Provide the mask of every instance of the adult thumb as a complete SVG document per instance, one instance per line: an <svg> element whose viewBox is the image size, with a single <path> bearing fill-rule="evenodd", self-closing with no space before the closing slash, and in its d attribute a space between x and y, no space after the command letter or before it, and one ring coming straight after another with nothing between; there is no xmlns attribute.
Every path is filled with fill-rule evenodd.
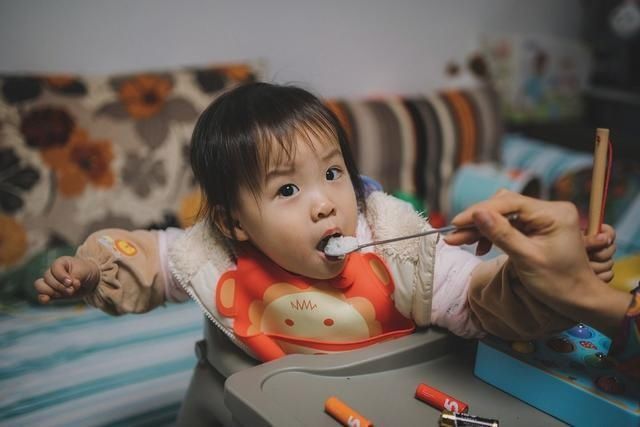
<svg viewBox="0 0 640 427"><path fill-rule="evenodd" d="M510 256L526 256L527 253L531 253L531 249L532 243L529 238L516 229L510 221L502 215L489 210L478 210L472 213L472 219L480 233Z"/></svg>

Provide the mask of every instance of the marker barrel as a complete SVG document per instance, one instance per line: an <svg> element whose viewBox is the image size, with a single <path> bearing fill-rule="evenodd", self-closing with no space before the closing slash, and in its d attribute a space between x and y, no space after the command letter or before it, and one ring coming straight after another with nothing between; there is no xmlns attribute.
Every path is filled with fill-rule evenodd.
<svg viewBox="0 0 640 427"><path fill-rule="evenodd" d="M458 413L463 413L468 411L468 404L458 400L448 395L437 389L421 383L418 386L415 393L416 398L442 411L445 410Z"/></svg>
<svg viewBox="0 0 640 427"><path fill-rule="evenodd" d="M345 426L350 427L373 427L373 423L361 415L356 411L334 396L332 396L325 401L325 411L328 413Z"/></svg>

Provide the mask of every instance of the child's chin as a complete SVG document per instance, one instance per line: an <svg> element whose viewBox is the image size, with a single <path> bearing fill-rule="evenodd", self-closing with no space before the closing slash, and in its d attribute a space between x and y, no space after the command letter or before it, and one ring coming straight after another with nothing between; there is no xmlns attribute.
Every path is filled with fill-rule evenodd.
<svg viewBox="0 0 640 427"><path fill-rule="evenodd" d="M345 259L337 259L339 260L329 262L327 266L326 275L327 276L323 279L332 279L341 274L344 268L345 263Z"/></svg>
<svg viewBox="0 0 640 427"><path fill-rule="evenodd" d="M332 279L339 275L342 271L344 266L344 260L340 260L335 262L325 262L320 268L316 267L307 269L307 273L300 273L304 276L312 279L319 280L327 280Z"/></svg>

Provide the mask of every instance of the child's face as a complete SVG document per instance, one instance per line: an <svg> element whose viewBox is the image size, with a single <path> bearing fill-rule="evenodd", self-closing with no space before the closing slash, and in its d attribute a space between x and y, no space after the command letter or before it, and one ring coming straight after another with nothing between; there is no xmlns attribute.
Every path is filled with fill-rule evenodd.
<svg viewBox="0 0 640 427"><path fill-rule="evenodd" d="M272 160L267 169L260 193L255 196L249 189L241 188L239 196L239 206L234 216L239 225L235 227L237 240L248 240L281 267L293 273L316 279L329 279L339 274L344 266L344 260L328 259L319 247L321 241L334 234L355 236L357 222L357 203L354 189L338 144L325 138L311 135L310 142L302 136L297 136L295 154L290 160L283 156L270 155ZM280 157L280 164L275 162Z"/></svg>

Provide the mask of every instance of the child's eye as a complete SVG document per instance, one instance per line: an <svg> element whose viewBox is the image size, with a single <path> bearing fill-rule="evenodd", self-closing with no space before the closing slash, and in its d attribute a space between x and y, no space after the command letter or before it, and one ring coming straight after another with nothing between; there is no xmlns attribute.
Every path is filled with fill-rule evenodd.
<svg viewBox="0 0 640 427"><path fill-rule="evenodd" d="M290 197L300 190L298 188L296 185L292 184L286 184L279 188L277 194L280 196L286 197Z"/></svg>
<svg viewBox="0 0 640 427"><path fill-rule="evenodd" d="M326 172L326 179L329 181L335 180L342 176L342 172L339 168L335 167L330 167Z"/></svg>

